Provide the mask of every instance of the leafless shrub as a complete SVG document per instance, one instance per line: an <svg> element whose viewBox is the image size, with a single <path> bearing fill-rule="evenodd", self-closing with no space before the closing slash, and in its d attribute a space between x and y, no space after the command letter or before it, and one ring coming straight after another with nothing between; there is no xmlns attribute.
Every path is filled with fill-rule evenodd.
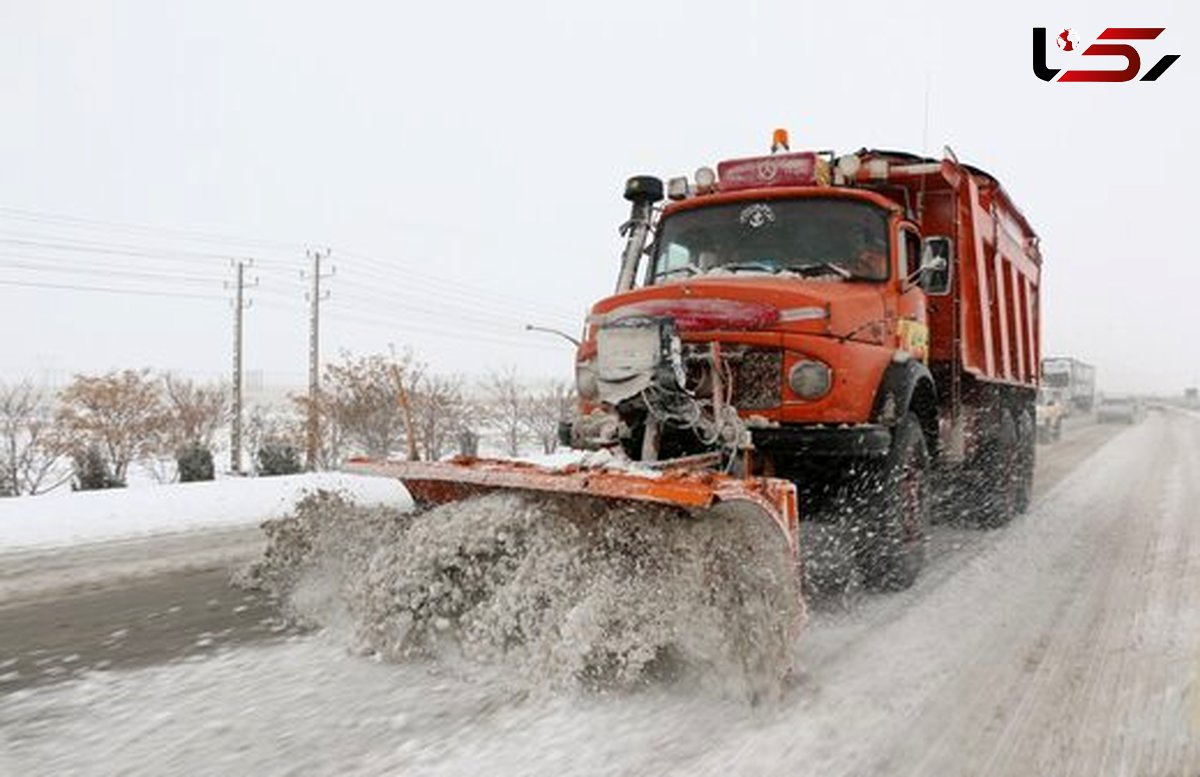
<svg viewBox="0 0 1200 777"><path fill-rule="evenodd" d="M526 406L525 396L515 368L511 367L501 371L493 371L487 378L483 386L484 394L486 398L485 413L489 426L500 435L504 453L510 456L520 456L521 445L527 439Z"/></svg>
<svg viewBox="0 0 1200 777"><path fill-rule="evenodd" d="M425 459L436 461L458 444L458 439L462 432L469 429L470 423L477 411L474 405L466 396L463 380L455 376L425 375L419 382L411 398L415 430Z"/></svg>
<svg viewBox="0 0 1200 777"><path fill-rule="evenodd" d="M327 391L321 390L313 401L308 395L295 395L291 397L294 413L295 424L286 434L286 439L279 438L271 440L271 444L285 443L293 446L302 453L307 450L308 428L308 419L315 413L318 420L317 458L314 464L317 469L328 469L338 467L342 461L345 442L345 431L338 421L332 398Z"/></svg>
<svg viewBox="0 0 1200 777"><path fill-rule="evenodd" d="M169 420L166 432L168 445L172 453L190 446L200 446L211 450L217 433L226 420L228 412L227 388L220 384L203 385L167 372L162 379L163 393Z"/></svg>
<svg viewBox="0 0 1200 777"><path fill-rule="evenodd" d="M42 391L27 380L13 385L0 384L0 496L33 495L58 487L69 479L69 473L62 468L64 453L59 441L51 410Z"/></svg>
<svg viewBox="0 0 1200 777"><path fill-rule="evenodd" d="M112 478L118 484L125 484L129 464L136 460L150 457L162 450L170 423L170 415L163 402L161 384L146 371L127 370L99 376L77 375L69 386L61 392L56 422L62 434L59 450L81 460L90 448L102 455L111 469Z"/></svg>
<svg viewBox="0 0 1200 777"><path fill-rule="evenodd" d="M408 406L408 399L424 371L424 366L409 353L395 358L379 354L356 357L344 352L339 362L326 364L323 375L321 413L324 436L338 435L351 447L369 456L385 457L407 440L410 458L414 458L415 435L405 433L411 425L411 410Z"/></svg>
<svg viewBox="0 0 1200 777"><path fill-rule="evenodd" d="M538 443L545 454L553 453L558 445L558 431L559 423L569 418L573 410L575 396L573 390L566 382L554 381L543 390L532 393L526 397L524 403L523 422L526 430Z"/></svg>
<svg viewBox="0 0 1200 777"><path fill-rule="evenodd" d="M302 454L304 448L305 426L303 417L297 414L293 407L278 408L255 404L248 409L243 426L243 439L250 453L251 473L257 475L261 474L262 457L259 453L265 449L274 452L289 450Z"/></svg>

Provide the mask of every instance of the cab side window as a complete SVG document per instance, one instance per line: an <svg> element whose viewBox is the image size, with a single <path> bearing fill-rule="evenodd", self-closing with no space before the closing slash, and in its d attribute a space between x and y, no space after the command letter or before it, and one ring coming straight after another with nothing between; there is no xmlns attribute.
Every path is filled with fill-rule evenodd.
<svg viewBox="0 0 1200 777"><path fill-rule="evenodd" d="M900 252L900 266L903 279L913 279L920 268L921 254L921 241L917 231L904 227L901 231Z"/></svg>

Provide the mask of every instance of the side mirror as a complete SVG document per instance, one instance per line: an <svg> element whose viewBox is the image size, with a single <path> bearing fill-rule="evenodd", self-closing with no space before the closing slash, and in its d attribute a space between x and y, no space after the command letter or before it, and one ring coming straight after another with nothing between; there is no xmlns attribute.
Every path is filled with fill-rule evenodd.
<svg viewBox="0 0 1200 777"><path fill-rule="evenodd" d="M925 237L922 243L919 286L929 295L943 295L949 292L951 284L951 272L953 253L953 244L951 238L942 236Z"/></svg>

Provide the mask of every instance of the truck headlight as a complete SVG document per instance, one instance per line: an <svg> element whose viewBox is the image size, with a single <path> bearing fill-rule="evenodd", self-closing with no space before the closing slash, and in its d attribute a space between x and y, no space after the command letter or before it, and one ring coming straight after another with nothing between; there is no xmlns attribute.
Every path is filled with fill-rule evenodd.
<svg viewBox="0 0 1200 777"><path fill-rule="evenodd" d="M788 380L789 386L794 393L804 399L816 399L828 393L832 384L832 372L829 366L822 362L810 359L804 359L793 365L789 372Z"/></svg>
<svg viewBox="0 0 1200 777"><path fill-rule="evenodd" d="M591 362L577 362L575 374L577 395L582 399L589 401L596 400L599 394L599 389L594 368Z"/></svg>

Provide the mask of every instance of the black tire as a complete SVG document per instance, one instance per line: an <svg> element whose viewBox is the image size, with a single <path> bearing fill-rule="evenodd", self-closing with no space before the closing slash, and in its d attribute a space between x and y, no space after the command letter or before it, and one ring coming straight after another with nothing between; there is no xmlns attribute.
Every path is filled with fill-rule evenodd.
<svg viewBox="0 0 1200 777"><path fill-rule="evenodd" d="M1018 511L1018 486L1021 476L1020 450L1017 425L1009 411L1001 409L999 419L978 463L982 489L977 511L977 521L982 527L995 528L1008 524Z"/></svg>
<svg viewBox="0 0 1200 777"><path fill-rule="evenodd" d="M1032 415L1029 411L1022 411L1017 420L1018 441L1019 471L1019 479L1016 485L1015 507L1018 514L1022 514L1027 511L1032 501L1032 496L1036 457L1035 425Z"/></svg>
<svg viewBox="0 0 1200 777"><path fill-rule="evenodd" d="M892 445L887 455L864 485L863 508L858 519L858 535L855 542L855 559L866 587L875 590L902 590L912 586L924 564L926 536L931 511L929 457L921 426L915 414L909 413L894 426Z"/></svg>

